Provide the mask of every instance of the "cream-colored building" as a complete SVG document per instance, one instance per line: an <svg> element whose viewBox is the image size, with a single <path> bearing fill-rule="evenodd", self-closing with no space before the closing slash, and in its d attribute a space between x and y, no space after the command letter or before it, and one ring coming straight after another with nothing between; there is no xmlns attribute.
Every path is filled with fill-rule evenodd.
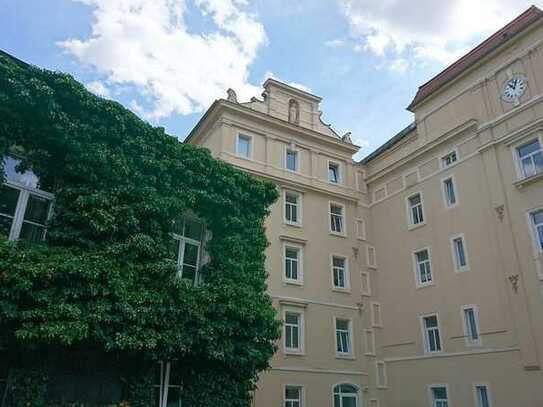
<svg viewBox="0 0 543 407"><path fill-rule="evenodd" d="M191 133L188 142L207 147L218 158L276 184L281 193L266 223L270 244L267 254L268 289L284 325L282 339L269 371L262 374L253 404L258 407L367 407L427 406L438 407L543 407L543 13L534 6L420 88L409 110L415 114L413 123L359 163L351 158L359 149L351 143L349 134L342 136L321 121L320 98L272 79L265 81L263 98L240 104L231 89L226 100L215 101Z"/></svg>

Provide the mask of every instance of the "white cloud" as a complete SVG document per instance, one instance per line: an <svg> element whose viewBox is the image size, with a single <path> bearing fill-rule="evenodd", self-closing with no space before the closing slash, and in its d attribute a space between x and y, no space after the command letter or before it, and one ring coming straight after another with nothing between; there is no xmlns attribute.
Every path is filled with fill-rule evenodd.
<svg viewBox="0 0 543 407"><path fill-rule="evenodd" d="M403 58L397 58L389 62L389 68L390 70L395 72L402 73L406 71L409 66L409 64L407 60Z"/></svg>
<svg viewBox="0 0 543 407"><path fill-rule="evenodd" d="M58 44L81 62L94 68L112 85L132 86L145 98L151 108L146 110L136 102L131 104L148 119L155 120L175 113L188 114L206 109L216 98L224 97L226 89L233 88L242 99L248 99L255 94L259 93L259 89L248 82L248 69L256 57L258 51L267 41L263 26L247 9L246 0L193 0L195 7L200 10L206 23L212 29L202 33L194 33L184 19L188 0L78 0L94 8L91 35L84 39L69 39Z"/></svg>
<svg viewBox="0 0 543 407"><path fill-rule="evenodd" d="M444 1L428 0L337 0L350 25L352 34L363 46L354 47L358 50L362 49L383 56L393 58L397 61L407 58L436 61L445 64L449 64L463 54L484 37L496 31L530 6L534 1L512 0L448 0ZM407 66L392 63L390 67L394 69ZM543 1L539 0L534 2L542 5Z"/></svg>
<svg viewBox="0 0 543 407"><path fill-rule="evenodd" d="M332 48L339 48L345 45L345 41L341 39L334 39L326 41L324 45L327 47Z"/></svg>
<svg viewBox="0 0 543 407"><path fill-rule="evenodd" d="M268 79L269 78L285 83L288 85L303 91L310 93L312 92L311 88L310 88L305 85L295 82L287 82L283 80L278 77L272 72L270 71L266 71L264 75L264 80Z"/></svg>
<svg viewBox="0 0 543 407"><path fill-rule="evenodd" d="M109 98L111 95L109 90L102 82L98 81L92 81L86 85L87 89L92 92L99 96Z"/></svg>

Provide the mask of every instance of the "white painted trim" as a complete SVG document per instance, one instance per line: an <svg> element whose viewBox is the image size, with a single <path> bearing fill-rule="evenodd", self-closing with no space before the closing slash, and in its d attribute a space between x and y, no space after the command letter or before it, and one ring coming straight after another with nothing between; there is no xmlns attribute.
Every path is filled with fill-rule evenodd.
<svg viewBox="0 0 543 407"><path fill-rule="evenodd" d="M363 404L361 399L362 399L361 389L358 385L348 382L339 382L334 384L333 383L331 390L331 406L334 406L335 388L340 385L348 385L354 387L356 390L356 406L354 407L362 407Z"/></svg>
<svg viewBox="0 0 543 407"><path fill-rule="evenodd" d="M353 322L353 318L349 318L339 317L333 316L333 325L334 341L334 345L335 357L339 359L356 359L355 352L354 331ZM338 352L337 347L337 328L336 324L337 320L348 321L348 329L349 337L350 353Z"/></svg>
<svg viewBox="0 0 543 407"><path fill-rule="evenodd" d="M460 273L465 272L470 270L470 264L469 257L466 240L465 235L462 233L456 234L450 237L449 241L451 250L453 266L456 273ZM456 239L461 239L464 252L465 262L466 260L466 266L460 266L457 262L457 258L456 247L454 243Z"/></svg>
<svg viewBox="0 0 543 407"><path fill-rule="evenodd" d="M335 253L331 253L329 257L330 261L330 265L331 285L333 291L349 293L351 292L351 281L349 267L349 257L342 254ZM336 286L334 283L334 270L333 259L338 258L344 259L345 287Z"/></svg>
<svg viewBox="0 0 543 407"><path fill-rule="evenodd" d="M433 266L431 248L429 246L425 247L419 248L412 251L412 264L415 277L416 288L422 288L431 286L435 285L434 270ZM430 269L431 281L426 283L420 282L420 277L417 259L417 253L423 252L426 251L428 255L428 260L430 265Z"/></svg>
<svg viewBox="0 0 543 407"><path fill-rule="evenodd" d="M452 407L451 399L450 394L449 388L447 383L436 383L434 384L429 384L427 387L429 406L433 407L435 406L432 391L433 388L442 388L442 387L446 388L447 397L447 401L448 407Z"/></svg>
<svg viewBox="0 0 543 407"><path fill-rule="evenodd" d="M336 185L340 185L344 184L343 163L340 161L332 159L327 159L326 174L326 180L331 184ZM329 175L330 164L337 167L337 173L338 181L336 182L331 181Z"/></svg>
<svg viewBox="0 0 543 407"><path fill-rule="evenodd" d="M417 355L401 357L387 358L383 359L388 363L398 362L418 360L437 358L458 357L476 355L483 354L496 353L515 352L520 351L520 347L507 347L509 348L489 349L480 349L460 352L456 352L446 353L447 352L421 355Z"/></svg>
<svg viewBox="0 0 543 407"><path fill-rule="evenodd" d="M448 169L452 167L456 166L459 161L459 155L458 146L455 145L452 149L447 150L447 152L439 155L439 165L440 169ZM456 153L456 162L455 160L452 164L446 165L445 166L444 159L452 153Z"/></svg>
<svg viewBox="0 0 543 407"><path fill-rule="evenodd" d="M253 158L254 144L254 136L237 130L236 137L235 153L238 158L240 158L250 160L254 159ZM239 149L239 139L241 138L245 138L249 140L249 155L247 156L241 155Z"/></svg>
<svg viewBox="0 0 543 407"><path fill-rule="evenodd" d="M510 148L513 156L513 160L515 167L517 179L516 178L515 182L519 182L535 176L539 173L529 176L525 176L522 169L518 152L518 148L519 148L537 139L540 149L543 155L543 132L536 130L535 131L528 133L516 140L510 144Z"/></svg>
<svg viewBox="0 0 543 407"><path fill-rule="evenodd" d="M461 318L463 325L465 343L467 347L475 347L482 346L482 339L478 309L477 305L471 304L461 306ZM476 341L472 341L469 336L468 328L465 313L468 308L473 310L477 332L478 339Z"/></svg>
<svg viewBox="0 0 543 407"><path fill-rule="evenodd" d="M377 269L377 256L375 247L371 245L366 245L366 264L368 268L370 268ZM370 252L372 249L373 251L373 263L370 262L370 257L371 259Z"/></svg>
<svg viewBox="0 0 543 407"><path fill-rule="evenodd" d="M405 198L407 214L407 222L408 230L412 230L425 225L426 223L426 215L424 207L424 200L422 190L418 190L408 194ZM422 209L422 213L423 221L415 224L413 221L411 208L410 201L409 203L410 198L417 196L415 195L420 195L420 204Z"/></svg>
<svg viewBox="0 0 543 407"><path fill-rule="evenodd" d="M285 188L283 188L283 220L284 224L291 226L299 227L303 227L303 193L301 192ZM286 220L286 198L287 194L291 194L297 196L297 206L298 210L297 212L298 218L298 222L294 222Z"/></svg>
<svg viewBox="0 0 543 407"><path fill-rule="evenodd" d="M300 407L305 407L305 387L301 384L300 384L287 383L283 384L283 396L282 398L284 407L286 404L286 391L287 387L299 388L300 390L300 399L299 401Z"/></svg>
<svg viewBox="0 0 543 407"><path fill-rule="evenodd" d="M344 375L363 376L368 376L369 374L363 371L338 370L326 369L316 369L299 367L291 366L272 366L271 370L285 371L288 372L298 372L324 374Z"/></svg>
<svg viewBox="0 0 543 407"><path fill-rule="evenodd" d="M488 407L492 407L493 403L492 400L491 391L491 387L489 382L474 382L472 384L474 400L474 406L477 407L483 407L478 402L478 396L477 387L482 387L482 386L486 387L487 391L488 403L489 401Z"/></svg>
<svg viewBox="0 0 543 407"><path fill-rule="evenodd" d="M283 353L286 355L305 355L305 312L303 308L288 306L282 306L283 327L282 331L283 341L282 339L283 347ZM299 315L299 348L287 348L286 343L286 314L288 313L295 314Z"/></svg>
<svg viewBox="0 0 543 407"><path fill-rule="evenodd" d="M337 201L329 200L328 203L328 225L329 233L333 235L344 237L347 237L347 220L346 205ZM331 207L332 205L337 206L342 208L342 226L343 230L341 232L333 231L331 225L331 215L332 217Z"/></svg>
<svg viewBox="0 0 543 407"><path fill-rule="evenodd" d="M440 183L441 187L441 191L445 209L451 209L457 207L459 204L459 197L457 185L456 180L455 174L451 174L447 176L442 178L441 179ZM445 181L446 181L451 179L454 192L455 199L455 203L451 204L449 202L448 197L445 186Z"/></svg>
<svg viewBox="0 0 543 407"><path fill-rule="evenodd" d="M426 354L439 354L443 352L444 346L443 339L444 337L440 322L438 313L431 313L425 314L419 316L420 323L422 336L423 352ZM440 350L436 351L429 351L428 333L426 327L424 323L424 319L432 316L436 317L438 333L439 333L439 338Z"/></svg>
<svg viewBox="0 0 543 407"><path fill-rule="evenodd" d="M293 146L294 142L290 144L286 144L284 147L284 170L285 170L292 173L298 173L300 170L300 151L295 145ZM296 157L295 168L294 170L289 169L287 166L288 163L287 156L289 152L295 153Z"/></svg>
<svg viewBox="0 0 543 407"><path fill-rule="evenodd" d="M533 219L533 214L540 211L543 211L543 205L535 208L529 209L526 213L526 217L528 225L529 234L532 240L533 248L534 260L537 260L543 253L543 249L539 242L539 238ZM543 275L539 278L543 280Z"/></svg>
<svg viewBox="0 0 543 407"><path fill-rule="evenodd" d="M294 243L287 241L283 241L282 248L282 258L283 262L282 275L282 280L284 284L304 285L303 262L304 264L303 247L301 244ZM298 279L290 279L286 277L286 248L291 248L298 251Z"/></svg>

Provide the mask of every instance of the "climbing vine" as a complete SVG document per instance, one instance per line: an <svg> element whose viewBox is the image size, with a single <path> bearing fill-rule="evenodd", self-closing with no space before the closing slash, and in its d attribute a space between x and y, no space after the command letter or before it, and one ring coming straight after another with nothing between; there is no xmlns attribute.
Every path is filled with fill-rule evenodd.
<svg viewBox="0 0 543 407"><path fill-rule="evenodd" d="M199 405L195 400L206 400L206 406L247 406L259 372L267 368L279 333L274 311L265 289L264 251L267 245L263 223L269 207L277 197L275 187L214 159L207 150L183 143L143 121L117 103L94 96L70 76L33 67L0 53L0 153L23 151L20 171L30 168L39 176L41 189L55 194L54 212L44 243L10 242L0 236L0 349L14 355L54 346L67 349L88 347L103 353L121 354L124 359L139 361L176 360L181 367L184 386L183 395L189 405ZM203 268L205 280L196 286L177 277L171 234L172 222L189 211L204 221L212 237L206 246L211 261ZM132 406L145 404L134 399Z"/></svg>

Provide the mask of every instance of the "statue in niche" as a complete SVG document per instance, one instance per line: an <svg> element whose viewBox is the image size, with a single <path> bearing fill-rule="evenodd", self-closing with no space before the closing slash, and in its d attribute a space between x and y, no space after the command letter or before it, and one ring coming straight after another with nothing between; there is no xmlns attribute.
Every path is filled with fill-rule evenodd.
<svg viewBox="0 0 543 407"><path fill-rule="evenodd" d="M292 98L289 102L289 106L288 121L291 123L295 124L299 124L299 105L297 101L293 99Z"/></svg>

